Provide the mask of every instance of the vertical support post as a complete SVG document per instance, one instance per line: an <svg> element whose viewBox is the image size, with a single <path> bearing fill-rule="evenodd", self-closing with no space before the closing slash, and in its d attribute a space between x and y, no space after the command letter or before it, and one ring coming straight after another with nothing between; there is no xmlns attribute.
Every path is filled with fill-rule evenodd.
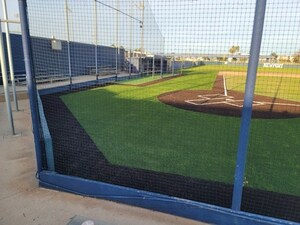
<svg viewBox="0 0 300 225"><path fill-rule="evenodd" d="M95 67L96 78L98 78L98 53L97 55L98 51L97 52L98 44L98 32L97 25L98 27L97 20L97 4L96 0L94 0L94 12L95 28L95 65L96 69Z"/></svg>
<svg viewBox="0 0 300 225"><path fill-rule="evenodd" d="M223 80L223 84L224 94L226 96L228 96L227 90L226 79L225 75L222 76Z"/></svg>
<svg viewBox="0 0 300 225"><path fill-rule="evenodd" d="M141 19L142 17L141 22L141 54L143 54L144 50L144 16L145 4L144 0L142 0L141 5Z"/></svg>
<svg viewBox="0 0 300 225"><path fill-rule="evenodd" d="M141 20L140 24L141 32L141 38L140 43L141 41L140 56L140 69L141 77L144 71L143 57L144 51L144 7L145 9L144 4L144 0L142 0L141 3L141 8L140 6L141 12Z"/></svg>
<svg viewBox="0 0 300 225"><path fill-rule="evenodd" d="M163 55L161 55L160 68L160 76L162 79L163 75Z"/></svg>
<svg viewBox="0 0 300 225"><path fill-rule="evenodd" d="M129 78L131 77L132 69L132 44L133 28L133 21L134 20L130 19L130 42L129 57ZM130 0L130 15L133 15L132 11L133 9L132 0Z"/></svg>
<svg viewBox="0 0 300 225"><path fill-rule="evenodd" d="M13 118L11 106L9 90L7 75L7 73L6 60L4 50L4 43L3 41L2 28L0 23L0 54L1 68L3 84L5 97L6 104L7 110L8 120L10 127L12 135L15 135L14 123Z"/></svg>
<svg viewBox="0 0 300 225"><path fill-rule="evenodd" d="M5 20L6 20L5 24L6 36L6 40L8 56L9 66L10 76L12 87L13 95L15 106L16 111L18 111L19 110L18 105L18 103L16 91L15 78L13 62L11 48L10 36L9 25L8 19L7 12L6 0L2 0L4 21ZM2 32L1 33L2 35Z"/></svg>
<svg viewBox="0 0 300 225"><path fill-rule="evenodd" d="M149 60L147 60L147 66L146 64L147 73L147 77L149 74Z"/></svg>
<svg viewBox="0 0 300 225"><path fill-rule="evenodd" d="M154 77L155 73L155 55L153 55L152 69L152 77Z"/></svg>
<svg viewBox="0 0 300 225"><path fill-rule="evenodd" d="M139 65L139 69L141 77L144 73L144 61L142 56L140 52Z"/></svg>
<svg viewBox="0 0 300 225"><path fill-rule="evenodd" d="M129 77L131 77L132 69L132 55L131 57L132 54L131 49L130 47L129 56L129 66L128 71L129 69Z"/></svg>
<svg viewBox="0 0 300 225"><path fill-rule="evenodd" d="M267 0L256 0L256 5L254 23L253 28L251 45L249 62L248 67L247 76L242 114L239 140L237 158L235 174L233 195L232 202L232 210L240 210L241 206L243 187L244 176L248 144L249 140L250 122L251 122L252 108L256 78L257 69L259 61L259 57L261 44L263 29L265 15L266 3Z"/></svg>
<svg viewBox="0 0 300 225"><path fill-rule="evenodd" d="M180 75L184 74L183 73L183 60L181 58L181 70Z"/></svg>
<svg viewBox="0 0 300 225"><path fill-rule="evenodd" d="M140 76L142 76L144 71L144 67L143 60L142 52L140 49L139 60L139 70Z"/></svg>
<svg viewBox="0 0 300 225"><path fill-rule="evenodd" d="M34 139L35 145L37 165L37 172L39 173L42 169L42 158L40 138L39 118L37 100L37 93L34 74L34 67L33 67L31 43L30 39L27 12L27 5L26 0L18 0L19 4L19 8L21 27L22 37L22 41L24 56L25 65L27 80L27 85L29 97L31 113L32 122Z"/></svg>
<svg viewBox="0 0 300 225"><path fill-rule="evenodd" d="M116 69L115 67L116 71L116 80L118 77L118 57L120 53L119 50L119 12L117 10L119 10L119 0L116 0L116 9L117 9L116 12Z"/></svg>
<svg viewBox="0 0 300 225"><path fill-rule="evenodd" d="M72 76L71 63L70 46L70 39L69 22L69 16L68 12L69 10L68 6L68 2L69 1L65 0L65 10L66 22L67 38L67 42L68 58L68 62L69 74L70 90L72 87Z"/></svg>
<svg viewBox="0 0 300 225"><path fill-rule="evenodd" d="M174 72L175 68L175 58L173 55L172 62L172 76L176 75L175 74Z"/></svg>

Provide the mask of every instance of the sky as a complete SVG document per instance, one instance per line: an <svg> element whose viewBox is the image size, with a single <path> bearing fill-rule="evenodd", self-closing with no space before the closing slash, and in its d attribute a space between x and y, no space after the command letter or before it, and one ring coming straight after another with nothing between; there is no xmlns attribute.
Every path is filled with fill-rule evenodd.
<svg viewBox="0 0 300 225"><path fill-rule="evenodd" d="M147 51L157 53L198 53L203 54L210 53L227 54L229 49L233 45L239 45L241 54L249 54L255 6L255 0L151 0L145 1L143 38L139 22L98 3L97 4L97 44L108 45L121 45L128 49L136 49L141 47L142 43ZM270 54L274 52L281 55L291 55L300 49L300 0L268 0L265 21L261 52L261 54ZM67 40L66 23L66 16L63 0L42 1L38 0L28 0L30 26L32 35ZM68 0L69 33L71 41L90 43L95 43L96 39L94 11L94 5L93 1ZM116 0L98 0L103 3L115 7L137 19L142 20L141 0L119 0L119 5ZM7 0L9 19L18 19L18 8L16 0ZM11 26L11 31L19 31L18 25ZM0 18L4 16L1 11Z"/></svg>
<svg viewBox="0 0 300 225"><path fill-rule="evenodd" d="M19 16L18 1L16 0L6 0L7 8L8 18L12 20L19 20ZM19 25L15 25L11 24L10 27L11 32L20 32L20 27ZM0 8L0 18L3 19L4 19L3 14L3 8L2 3L1 1ZM2 31L4 31L4 27L2 25Z"/></svg>

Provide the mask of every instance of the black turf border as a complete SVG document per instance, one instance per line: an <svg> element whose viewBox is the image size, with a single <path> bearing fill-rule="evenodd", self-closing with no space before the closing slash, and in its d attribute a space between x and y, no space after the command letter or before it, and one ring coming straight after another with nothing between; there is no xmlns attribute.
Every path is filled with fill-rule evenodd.
<svg viewBox="0 0 300 225"><path fill-rule="evenodd" d="M176 175L114 165L110 164L85 131L60 98L60 96L71 92L63 92L59 93L46 95L41 96L45 114L50 132L52 137L54 152L55 168L57 173L79 177L143 190L196 201L215 205L230 208L233 188L233 186L223 183L197 179ZM242 209L244 211L277 218L298 222L300 222L300 197L259 190L250 188L244 188L243 194Z"/></svg>

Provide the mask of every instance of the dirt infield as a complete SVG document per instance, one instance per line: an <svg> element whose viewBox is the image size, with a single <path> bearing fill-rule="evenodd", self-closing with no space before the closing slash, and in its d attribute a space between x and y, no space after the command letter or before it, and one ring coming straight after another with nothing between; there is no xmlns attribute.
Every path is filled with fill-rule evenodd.
<svg viewBox="0 0 300 225"><path fill-rule="evenodd" d="M220 72L216 79L212 90L186 90L166 93L158 96L159 100L164 103L179 108L194 111L220 115L240 117L242 113L244 94L236 91L230 91L225 92L222 76ZM252 118L259 118L269 119L278 118L291 118L300 117L300 102L292 101L264 96L259 95L255 95L252 108Z"/></svg>

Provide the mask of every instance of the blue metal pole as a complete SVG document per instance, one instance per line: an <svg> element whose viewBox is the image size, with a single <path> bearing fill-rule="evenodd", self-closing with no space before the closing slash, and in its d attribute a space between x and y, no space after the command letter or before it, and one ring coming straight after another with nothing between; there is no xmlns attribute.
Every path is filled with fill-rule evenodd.
<svg viewBox="0 0 300 225"><path fill-rule="evenodd" d="M40 128L39 123L40 123L38 111L37 98L37 93L35 81L33 62L32 57L32 53L28 22L27 11L27 4L26 0L18 0L19 4L19 8L21 27L23 48L25 65L28 92L30 104L32 122L34 139L37 164L37 172L39 173L42 169L42 156L41 152L40 133Z"/></svg>
<svg viewBox="0 0 300 225"><path fill-rule="evenodd" d="M236 168L234 182L234 186L232 202L232 210L240 210L241 206L244 176L248 144L249 140L250 122L251 122L252 108L253 99L256 80L257 66L258 68L260 50L262 37L264 21L266 5L266 0L256 0L256 6L252 37L250 53L247 75L246 85L245 89L244 102L242 113L240 133L238 148Z"/></svg>

